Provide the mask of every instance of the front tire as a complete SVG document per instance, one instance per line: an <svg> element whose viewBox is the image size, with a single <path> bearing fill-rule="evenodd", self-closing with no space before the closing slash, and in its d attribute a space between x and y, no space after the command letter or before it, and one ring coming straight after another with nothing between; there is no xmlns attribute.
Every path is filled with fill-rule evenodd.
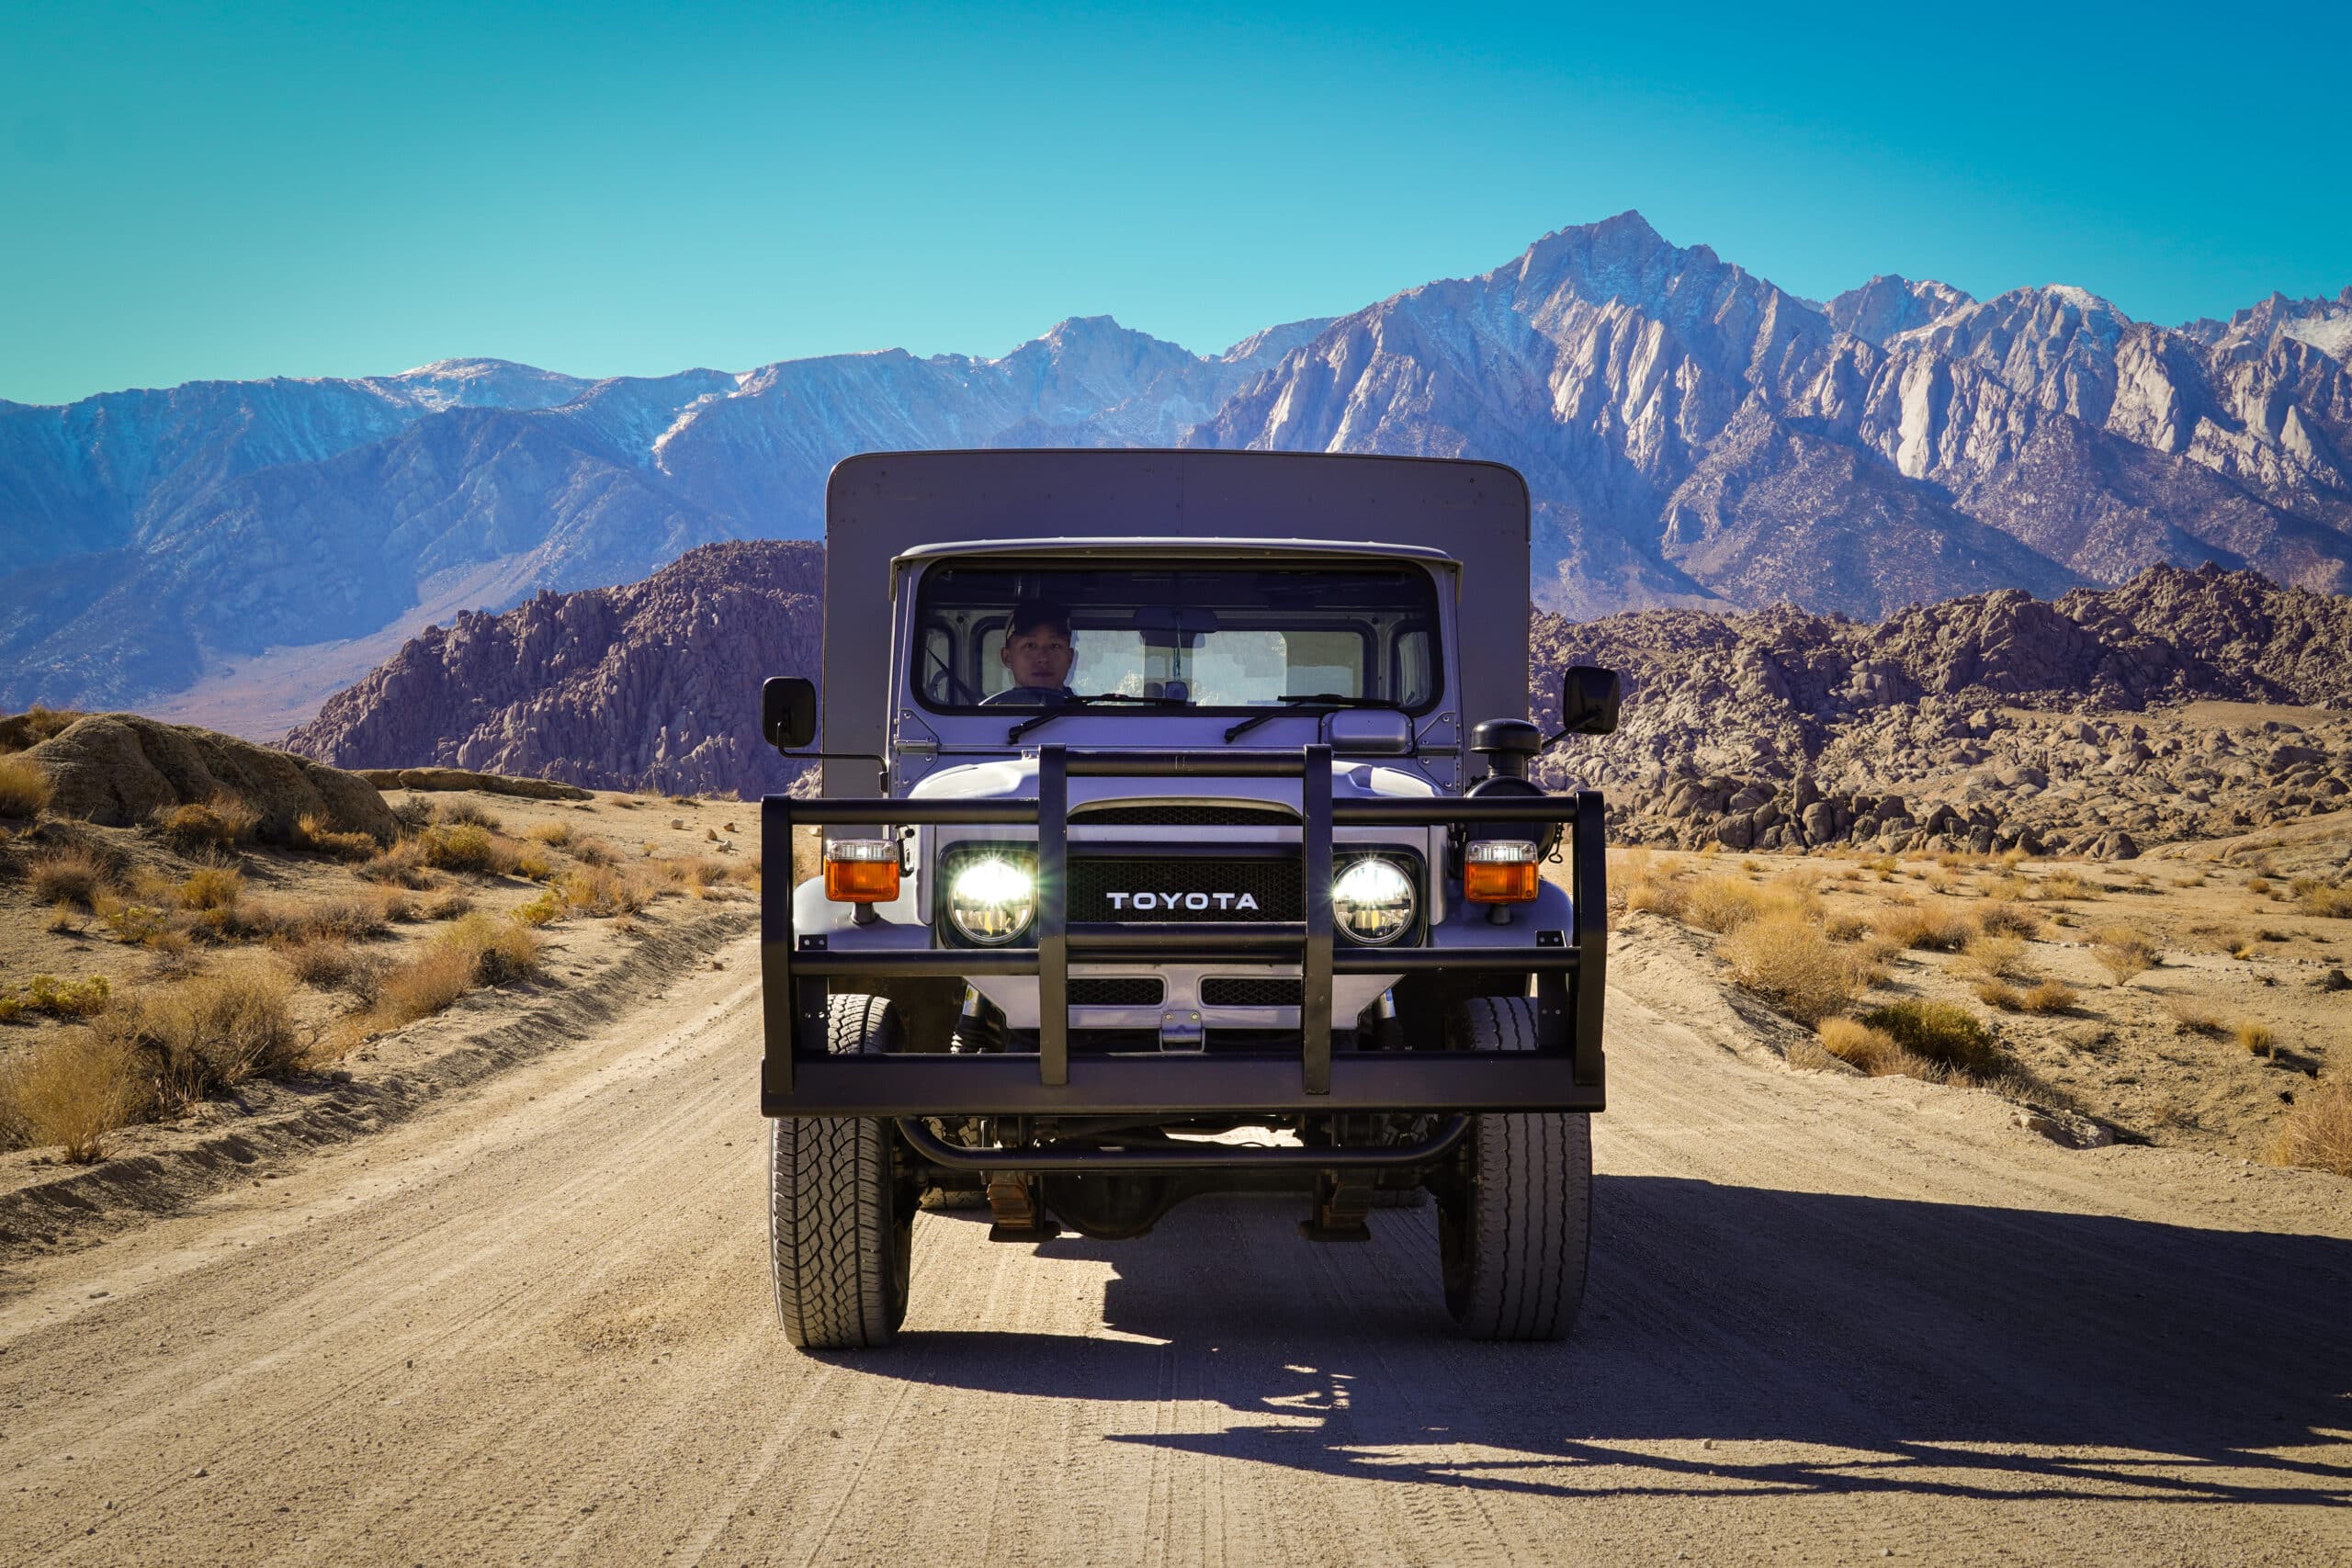
<svg viewBox="0 0 2352 1568"><path fill-rule="evenodd" d="M1459 1174L1440 1207L1439 1228L1447 1308L1464 1334L1474 1338L1510 1341L1552 1341L1566 1337L1579 1311L1588 1273L1591 1179L1589 1116L1584 1112L1480 1114L1474 1118ZM1538 1040L1535 1000L1525 998L1478 998L1465 1001L1450 1021L1450 1043L1459 1049L1533 1051Z"/></svg>
<svg viewBox="0 0 2352 1568"><path fill-rule="evenodd" d="M807 1350L868 1348L888 1344L903 1321L908 1298L914 1195L897 1176L894 1158L895 1131L886 1119L838 1118L777 1118L771 1122L770 1207L772 1274L779 1320L789 1342ZM828 999L828 1049L837 1055L903 1050L903 1031L890 1002L881 998L848 994Z"/></svg>

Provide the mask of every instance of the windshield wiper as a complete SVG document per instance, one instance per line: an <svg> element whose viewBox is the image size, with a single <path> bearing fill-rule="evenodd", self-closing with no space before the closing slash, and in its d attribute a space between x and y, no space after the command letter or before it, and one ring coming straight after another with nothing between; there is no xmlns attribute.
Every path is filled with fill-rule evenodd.
<svg viewBox="0 0 2352 1568"><path fill-rule="evenodd" d="M1276 700L1286 706L1272 708L1238 722L1226 730L1225 739L1228 744L1243 733L1277 716L1283 716L1301 706L1328 709L1337 707L1365 707L1398 709L1399 704L1386 699L1321 693L1317 694L1283 694Z"/></svg>
<svg viewBox="0 0 2352 1568"><path fill-rule="evenodd" d="M1012 726L1007 734L1007 744L1017 741L1023 735L1077 708L1101 705L1134 704L1142 705L1187 707L1193 705L1188 698L1115 694L1075 694L1061 703Z"/></svg>

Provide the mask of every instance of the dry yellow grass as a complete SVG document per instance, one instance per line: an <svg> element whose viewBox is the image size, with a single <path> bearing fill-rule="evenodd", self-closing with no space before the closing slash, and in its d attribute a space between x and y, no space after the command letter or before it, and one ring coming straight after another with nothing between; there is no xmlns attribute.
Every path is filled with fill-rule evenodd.
<svg viewBox="0 0 2352 1568"><path fill-rule="evenodd" d="M2253 1020L2241 1020L2232 1028L2232 1035L2239 1046L2249 1054L2269 1055L2275 1054L2275 1032L2267 1024Z"/></svg>
<svg viewBox="0 0 2352 1568"><path fill-rule="evenodd" d="M2092 932L2091 954L2120 986L2157 964L2160 954L2154 943L2144 932L2130 926L2109 925Z"/></svg>
<svg viewBox="0 0 2352 1568"><path fill-rule="evenodd" d="M2298 895L2298 906L2303 913L2322 918L2352 919L2352 887L2319 886L2301 892Z"/></svg>
<svg viewBox="0 0 2352 1568"><path fill-rule="evenodd" d="M363 1024L377 1029L393 1028L443 1010L477 985L502 985L537 974L545 941L537 931L515 920L477 913L468 915L434 938L416 956L385 973L378 986L378 999Z"/></svg>
<svg viewBox="0 0 2352 1568"><path fill-rule="evenodd" d="M537 843L560 849L569 845L573 841L575 835L572 824L558 820L535 824L526 831L526 837Z"/></svg>
<svg viewBox="0 0 2352 1568"><path fill-rule="evenodd" d="M2045 897L2053 899L2077 901L2098 897L2098 890L2078 873L2071 869L2062 867L2050 872L2042 878L2041 888Z"/></svg>
<svg viewBox="0 0 2352 1568"><path fill-rule="evenodd" d="M434 808L434 817L436 821L447 824L477 826L492 832L503 832L503 825L501 819L475 802L461 796L439 802Z"/></svg>
<svg viewBox="0 0 2352 1568"><path fill-rule="evenodd" d="M1720 949L1736 985L1769 1000L1794 1018L1811 1024L1842 1010L1853 998L1855 982L1849 958L1800 914L1784 910L1744 921L1726 937Z"/></svg>
<svg viewBox="0 0 2352 1568"><path fill-rule="evenodd" d="M433 879L427 867L425 848L420 838L405 836L358 867L358 874L370 880L413 889L429 886Z"/></svg>
<svg viewBox="0 0 2352 1568"><path fill-rule="evenodd" d="M1975 914L1980 930L1991 934L2032 938L2041 932L2043 923L2041 915L2006 897L1990 900Z"/></svg>
<svg viewBox="0 0 2352 1568"><path fill-rule="evenodd" d="M2024 993L2024 1010L2039 1014L2070 1012L2078 1005L2079 998L2074 988L2061 981L2046 979L2027 987Z"/></svg>
<svg viewBox="0 0 2352 1568"><path fill-rule="evenodd" d="M0 757L0 817L17 818L35 817L48 807L53 795L53 787L46 772L36 764L15 756Z"/></svg>
<svg viewBox="0 0 2352 1568"><path fill-rule="evenodd" d="M2352 1079L2339 1076L2320 1081L2302 1090L2286 1115L2267 1155L2273 1163L2313 1168L2352 1179Z"/></svg>
<svg viewBox="0 0 2352 1568"><path fill-rule="evenodd" d="M2223 1033L2223 1021L2220 1015L2200 1000L2192 997L2174 996L2165 998L2165 1006L2177 1027L2185 1032L2211 1037Z"/></svg>
<svg viewBox="0 0 2352 1568"><path fill-rule="evenodd" d="M1817 1028L1820 1045L1827 1054L1871 1077L1909 1076L1938 1081L1945 1075L1932 1064L1904 1049L1891 1034L1853 1019L1841 1017L1824 1020Z"/></svg>
<svg viewBox="0 0 2352 1568"><path fill-rule="evenodd" d="M11 1021L27 1014L42 1014L61 1018L86 1018L105 1009L110 995L110 983L104 976L92 976L77 981L65 981L44 972L21 984L0 984L0 1022Z"/></svg>
<svg viewBox="0 0 2352 1568"><path fill-rule="evenodd" d="M228 852L251 840L259 825L259 815L237 797L222 794L206 803L184 805L158 810L150 821L154 829L182 853L196 854L208 850Z"/></svg>
<svg viewBox="0 0 2352 1568"><path fill-rule="evenodd" d="M295 846L346 862L358 863L372 859L383 847L368 833L338 831L315 815L306 814L298 819Z"/></svg>
<svg viewBox="0 0 2352 1568"><path fill-rule="evenodd" d="M513 874L533 881L546 881L554 874L554 866L547 849L532 843L514 852L510 869Z"/></svg>
<svg viewBox="0 0 2352 1568"><path fill-rule="evenodd" d="M462 891L451 891L440 894L426 901L422 909L422 914L425 919L436 922L458 919L471 912L475 904L471 896Z"/></svg>
<svg viewBox="0 0 2352 1568"><path fill-rule="evenodd" d="M485 826L468 820L428 827L419 837L424 862L435 868L463 874L483 875L501 874L513 869L515 852L510 843Z"/></svg>
<svg viewBox="0 0 2352 1568"><path fill-rule="evenodd" d="M2028 976L2027 944L2018 937L2007 935L1980 934L1966 942L1954 966L1963 973L1993 979L2020 979Z"/></svg>
<svg viewBox="0 0 2352 1568"><path fill-rule="evenodd" d="M587 915L605 917L639 912L650 899L650 892L639 876L610 866L594 864L575 868L558 878L553 888L567 908Z"/></svg>
<svg viewBox="0 0 2352 1568"><path fill-rule="evenodd" d="M82 845L70 845L47 852L31 859L28 872L28 886L37 901L49 904L64 902L86 908L95 908L95 897L110 881L103 864L92 852Z"/></svg>
<svg viewBox="0 0 2352 1568"><path fill-rule="evenodd" d="M619 857L617 851L609 843L600 839L583 837L577 840L571 847L571 852L582 863L592 866L610 866L617 863Z"/></svg>
<svg viewBox="0 0 2352 1568"><path fill-rule="evenodd" d="M1678 884L1669 880L1646 878L1634 879L1627 886L1626 905L1629 911L1646 911L1679 919L1684 917L1688 902L1686 891Z"/></svg>
<svg viewBox="0 0 2352 1568"><path fill-rule="evenodd" d="M67 1162L86 1163L102 1157L104 1137L135 1119L146 1110L148 1082L134 1047L123 1039L78 1027L40 1043L26 1060L0 1078L0 1116L15 1137L34 1147L56 1146Z"/></svg>
<svg viewBox="0 0 2352 1568"><path fill-rule="evenodd" d="M190 874L174 891L175 901L184 909L198 911L227 911L236 908L243 893L244 880L241 871L227 866L201 866Z"/></svg>
<svg viewBox="0 0 2352 1568"><path fill-rule="evenodd" d="M136 1046L147 1058L166 1105L192 1103L219 1089L232 1088L254 1077L281 1075L302 1066L306 1054L290 1010L292 978L281 965L249 958L211 975L140 990L101 1014L94 1023L100 1036Z"/></svg>
<svg viewBox="0 0 2352 1568"><path fill-rule="evenodd" d="M1881 910L1872 922L1879 936L1904 948L1926 951L1950 952L1958 950L1969 940L1970 931L1966 922L1957 916L1934 908L1895 908Z"/></svg>

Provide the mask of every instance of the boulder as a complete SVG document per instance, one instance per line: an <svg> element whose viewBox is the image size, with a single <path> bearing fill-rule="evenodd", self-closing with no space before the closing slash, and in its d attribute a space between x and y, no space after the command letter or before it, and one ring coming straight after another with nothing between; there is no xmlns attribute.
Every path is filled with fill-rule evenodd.
<svg viewBox="0 0 2352 1568"><path fill-rule="evenodd" d="M518 778L457 768L359 769L356 775L380 790L394 788L420 791L471 790L519 797L549 800L581 800L593 798L593 791L551 780Z"/></svg>
<svg viewBox="0 0 2352 1568"><path fill-rule="evenodd" d="M225 735L124 713L86 716L19 755L46 772L53 787L51 811L108 826L136 826L160 810L231 795L259 815L258 832L266 840L288 841L300 818L311 815L334 830L367 833L388 844L398 835L398 825L378 789L356 774Z"/></svg>

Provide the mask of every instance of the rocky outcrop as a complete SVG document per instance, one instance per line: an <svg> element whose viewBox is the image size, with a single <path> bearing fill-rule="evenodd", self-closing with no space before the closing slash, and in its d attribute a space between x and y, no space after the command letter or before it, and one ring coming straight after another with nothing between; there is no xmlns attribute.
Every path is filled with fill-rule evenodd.
<svg viewBox="0 0 2352 1568"><path fill-rule="evenodd" d="M330 699L317 718L288 737L288 749L341 767L377 769L450 768L596 787L756 795L786 789L801 772L767 745L759 731L760 683L768 675L820 669L821 548L814 544L763 541L704 546L638 584L561 594L544 592L500 615L464 614L449 627L430 627L365 680Z"/></svg>
<svg viewBox="0 0 2352 1568"><path fill-rule="evenodd" d="M1594 784L1611 795L1617 834L1635 840L1762 850L1838 844L1898 849L2073 851L2126 859L2151 842L2224 833L2346 805L2352 774L2352 601L2275 585L2253 572L2154 568L2115 591L2072 592L2051 604L2011 590L1906 610L1874 626L1781 607L1748 616L1658 609L1577 624L1539 615L1533 653L1539 713L1550 705L1565 664L1596 662L1619 670L1626 697L1618 735L1566 743L1544 761L1548 782ZM2201 701L2267 705L2203 714L2182 705Z"/></svg>
<svg viewBox="0 0 2352 1568"><path fill-rule="evenodd" d="M456 768L417 768L406 769L357 770L358 775L379 789L401 789L413 791L469 791L544 800L581 800L592 798L592 792L582 787L542 779L517 778Z"/></svg>
<svg viewBox="0 0 2352 1568"><path fill-rule="evenodd" d="M168 725L136 715L117 713L85 716L19 756L47 773L53 789L51 811L110 826L136 826L175 806L209 804L222 796L235 798L258 815L257 834L266 841L293 841L301 818L311 817L334 830L367 833L388 844L397 836L398 826L378 790L360 777L312 761L197 728Z"/></svg>

